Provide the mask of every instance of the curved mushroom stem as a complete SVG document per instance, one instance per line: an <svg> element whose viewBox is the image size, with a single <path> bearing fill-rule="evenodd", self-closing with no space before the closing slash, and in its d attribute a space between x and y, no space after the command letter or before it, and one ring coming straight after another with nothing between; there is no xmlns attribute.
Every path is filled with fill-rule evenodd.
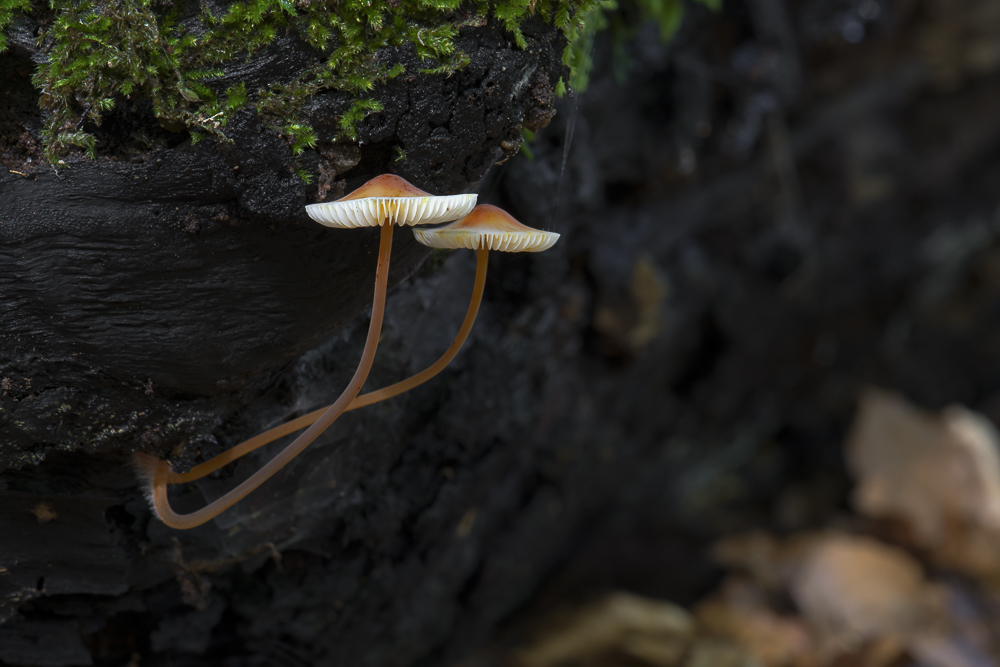
<svg viewBox="0 0 1000 667"><path fill-rule="evenodd" d="M404 380L384 388L358 396L351 403L347 410L354 410L393 397L422 384L437 375L451 362L463 345L473 327L481 302L484 290L488 261L488 248L477 249L477 268L473 293L465 318L457 335L445 353L434 363L422 371ZM315 412L304 417L311 417Z"/></svg>
<svg viewBox="0 0 1000 667"><path fill-rule="evenodd" d="M474 325L483 295L488 265L488 248L477 249L477 267L473 292L465 318L457 335L447 350L434 364L407 379L389 386L354 398L345 411L357 409L395 396L426 382L439 373L451 362L463 345ZM186 473L169 473L168 482L172 484L184 483L197 480L241 457L277 439L306 427L315 422L332 406L328 406L309 413L264 432L239 444L217 456L194 467Z"/></svg>
<svg viewBox="0 0 1000 667"><path fill-rule="evenodd" d="M175 513L170 507L167 492L167 484L176 483L177 476L172 473L168 464L149 455L136 456L136 463L148 478L149 490L155 511L164 523L175 529L189 529L205 523L233 505L259 486L306 448L344 412L361 389L370 371L381 331L388 280L393 224L387 222L382 225L372 316L364 350L358 367L351 381L338 399L318 416L310 427L267 464L238 486L200 510L184 515ZM211 460L224 459L217 468L243 455L230 456L231 451Z"/></svg>

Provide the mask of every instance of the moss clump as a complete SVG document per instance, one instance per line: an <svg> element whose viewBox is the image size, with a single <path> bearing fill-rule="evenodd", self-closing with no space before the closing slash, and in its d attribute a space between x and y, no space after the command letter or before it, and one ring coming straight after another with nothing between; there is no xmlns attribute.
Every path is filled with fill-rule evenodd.
<svg viewBox="0 0 1000 667"><path fill-rule="evenodd" d="M404 67L381 65L373 55L381 48L411 45L428 65L421 74L447 74L467 65L469 57L456 49L454 40L463 25L482 25L491 16L500 21L522 48L527 44L520 25L535 14L573 39L580 31L581 18L600 4L599 0L237 0L219 11L202 2L198 16L181 16L182 4L169 0L49 0L52 17L39 40L49 59L38 67L33 79L46 119L43 134L49 159L75 145L94 155L95 141L86 124L101 125L103 115L123 100L137 96L150 102L162 125L189 129L194 141L213 135L223 139L228 114L253 104L262 118L288 138L297 153L317 141L312 129L300 122L301 107L310 96L323 89L346 91L357 100L340 121L341 136L356 138L356 125L365 115L379 111L376 101L364 97L374 85L400 75ZM316 64L306 68L292 81L249 90L242 84L225 88L221 83L225 66L251 56L291 31L316 51ZM33 11L32 0L0 0L0 29L7 27L16 13Z"/></svg>
<svg viewBox="0 0 1000 667"><path fill-rule="evenodd" d="M25 11L31 8L31 0L0 0L0 53L6 49L6 37L1 30L9 25L13 18L15 11Z"/></svg>

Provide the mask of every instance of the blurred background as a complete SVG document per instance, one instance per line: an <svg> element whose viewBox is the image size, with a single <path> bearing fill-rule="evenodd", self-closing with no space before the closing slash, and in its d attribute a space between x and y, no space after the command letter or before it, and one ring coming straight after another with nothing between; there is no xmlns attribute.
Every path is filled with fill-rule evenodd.
<svg viewBox="0 0 1000 667"><path fill-rule="evenodd" d="M593 67L586 89L559 102L559 115L497 173L487 193L534 225L564 233L566 282L549 286L568 335L556 352L586 370L581 413L595 415L585 438L606 441L592 452L610 470L632 455L643 458L521 612L506 621L495 646L464 665L769 665L1000 665L1000 468L998 464L1000 267L1000 3L983 0L756 0L685 6L678 26L668 4L623 1L604 12L590 49ZM574 458L571 447L553 458Z"/></svg>

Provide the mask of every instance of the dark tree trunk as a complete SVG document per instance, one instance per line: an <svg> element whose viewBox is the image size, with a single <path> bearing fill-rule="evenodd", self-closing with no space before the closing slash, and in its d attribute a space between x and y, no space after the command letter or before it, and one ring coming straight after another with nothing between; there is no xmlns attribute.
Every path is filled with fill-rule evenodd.
<svg viewBox="0 0 1000 667"><path fill-rule="evenodd" d="M595 76L585 94L561 100L557 117L531 144L534 160L517 157L486 173L516 148L519 127L547 122L562 43L539 26L525 52L509 45L496 26L464 29L471 66L455 75L398 80L376 91L386 110L364 122L361 151L327 142L309 159L338 176L308 187L295 177L290 149L249 114L234 124L234 145L71 160L57 176L10 127L26 122L28 55L16 49L1 57L9 103L3 125L7 167L0 182L0 544L0 662L29 665L135 664L448 665L467 657L547 581L555 595L617 585L685 601L714 581L700 548L715 535L753 526L787 529L818 524L844 506L847 484L838 452L859 388L871 383L898 388L929 407L958 402L999 415L997 328L1000 168L1000 59L989 57L1000 26L989 0L961 0L940 17L934 8L867 0L864 9L828 0L730 2L719 15L691 6L682 31L668 47L648 25L628 45L627 81L617 82L609 41L598 39ZM366 333L376 240L370 231L331 231L309 223L302 206L393 170L436 194L478 188L481 200L503 204L525 223L564 234L554 249L536 256L493 255L481 317L465 349L442 376L403 396L345 415L296 461L215 522L182 533L152 518L127 461L132 451L156 452L183 469L275 424L334 400L353 372ZM397 234L385 328L368 389L389 384L427 366L447 347L465 312L475 268L472 252L429 256L404 230ZM192 486L175 503L184 510L219 496L273 455L272 446ZM311 123L332 123L339 102L331 97L310 106Z"/></svg>

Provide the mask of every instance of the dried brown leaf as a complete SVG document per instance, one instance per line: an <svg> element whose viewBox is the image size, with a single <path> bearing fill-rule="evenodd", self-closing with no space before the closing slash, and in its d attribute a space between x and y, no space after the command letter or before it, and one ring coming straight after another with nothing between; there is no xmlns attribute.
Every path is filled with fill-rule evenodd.
<svg viewBox="0 0 1000 667"><path fill-rule="evenodd" d="M849 438L847 461L858 482L853 501L859 512L872 517L900 519L908 526L916 543L930 552L939 563L984 576L1000 576L1000 440L995 429L985 418L962 407L952 406L935 415L918 409L896 394L871 388L863 394L858 415Z"/></svg>
<svg viewBox="0 0 1000 667"><path fill-rule="evenodd" d="M568 613L557 614L540 627L535 641L520 649L514 657L515 663L524 667L554 667L570 662L581 662L610 653L630 655L656 667L671 667L669 660L679 658L693 632L693 621L688 612L671 603L649 599L623 592L616 592Z"/></svg>

